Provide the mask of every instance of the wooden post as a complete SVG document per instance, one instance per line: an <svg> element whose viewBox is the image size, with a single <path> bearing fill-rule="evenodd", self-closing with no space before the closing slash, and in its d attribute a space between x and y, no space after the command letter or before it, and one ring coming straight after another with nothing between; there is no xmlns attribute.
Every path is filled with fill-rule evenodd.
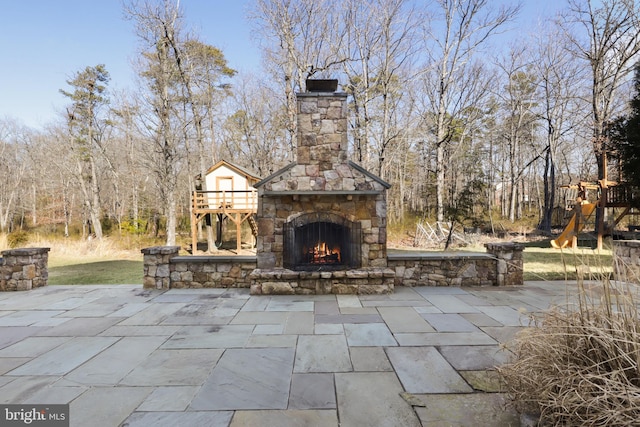
<svg viewBox="0 0 640 427"><path fill-rule="evenodd" d="M608 160L606 151L603 151L602 155L603 171L603 176L601 180L599 180L601 191L600 199L596 208L596 222L597 244L597 250L599 251L603 249L603 240L605 221L606 210L608 194Z"/></svg>
<svg viewBox="0 0 640 427"><path fill-rule="evenodd" d="M578 248L578 238L580 227L580 223L582 219L582 199L579 198L576 203L574 207L574 215L575 219L574 224L574 228L571 239L572 237L571 248Z"/></svg>
<svg viewBox="0 0 640 427"><path fill-rule="evenodd" d="M195 191L192 197L192 205L191 224L192 246L192 255L195 255L197 252L197 217L196 208L197 204L196 199L197 196Z"/></svg>
<svg viewBox="0 0 640 427"><path fill-rule="evenodd" d="M241 214L240 213L236 213L234 222L236 223L236 229L237 247L237 251L240 252L241 248L241 225L242 223L241 218Z"/></svg>

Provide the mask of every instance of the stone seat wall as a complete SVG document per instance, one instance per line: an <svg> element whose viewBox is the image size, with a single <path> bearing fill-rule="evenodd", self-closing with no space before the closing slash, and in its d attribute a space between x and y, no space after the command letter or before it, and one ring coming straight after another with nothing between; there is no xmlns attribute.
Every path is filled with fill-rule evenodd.
<svg viewBox="0 0 640 427"><path fill-rule="evenodd" d="M176 246L147 248L142 250L144 257L144 272L143 287L148 288L164 289L175 288L251 288L252 294L266 294L385 293L392 292L395 286L507 286L523 284L522 265L523 245L515 243L486 244L487 253L437 252L395 252L388 255L388 267L330 272L297 272L285 269L258 269L256 256L178 256L180 248Z"/></svg>
<svg viewBox="0 0 640 427"><path fill-rule="evenodd" d="M620 281L635 283L640 283L640 240L613 240L614 266L614 271L616 279Z"/></svg>

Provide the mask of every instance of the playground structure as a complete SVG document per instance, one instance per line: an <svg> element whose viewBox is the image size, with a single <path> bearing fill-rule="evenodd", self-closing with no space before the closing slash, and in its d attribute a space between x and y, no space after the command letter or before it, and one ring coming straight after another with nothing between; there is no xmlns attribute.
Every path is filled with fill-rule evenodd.
<svg viewBox="0 0 640 427"><path fill-rule="evenodd" d="M598 249L602 249L604 237L612 234L615 228L626 215L637 215L640 204L640 195L637 190L627 185L604 179L596 182L588 182L582 181L578 183L560 187L567 189L576 195L573 206L566 206L567 211L571 212L570 219L560 235L555 239L551 241L551 247L558 248L577 247L579 233L592 224L596 236ZM595 192L595 196L591 196L590 192Z"/></svg>
<svg viewBox="0 0 640 427"><path fill-rule="evenodd" d="M191 224L192 254L197 253L198 235L198 224L204 220L213 225L215 217L216 234L215 239L215 244L218 248L223 244L224 224L230 221L236 226L236 250L241 251L242 225L245 221L249 224L254 240L257 233L257 225L254 217L257 212L257 190L253 189L253 184L259 181L259 177L245 169L226 161L222 160L208 170L204 182L206 190L199 189L194 191L192 195ZM198 175L195 180L201 183L198 187L202 188L202 178ZM214 248L208 248L209 252Z"/></svg>

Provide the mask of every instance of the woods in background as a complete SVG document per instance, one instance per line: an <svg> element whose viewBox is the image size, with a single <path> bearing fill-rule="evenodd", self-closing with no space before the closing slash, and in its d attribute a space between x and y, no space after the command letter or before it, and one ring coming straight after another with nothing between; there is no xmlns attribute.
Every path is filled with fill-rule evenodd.
<svg viewBox="0 0 640 427"><path fill-rule="evenodd" d="M607 132L617 118L629 114L633 88L633 71L640 48L640 7L630 0L568 0L557 16L549 16L542 27L525 34L516 24L520 6L500 6L490 0L438 0L430 3L406 0L338 1L254 0L248 17L263 54L263 68L237 74L213 40L201 40L175 2L166 0L129 1L123 8L139 41L136 91L110 92L108 64L89 64L60 86L69 103L63 116L43 129L30 129L9 118L0 119L0 231L46 226L51 231L69 236L75 229L85 237L119 232L161 234L168 245L176 244L178 232L189 218L190 200L196 177L222 158L246 167L264 178L295 159L296 110L294 93L304 91L307 78L338 78L340 90L349 94L350 158L392 184L388 197L389 221L398 223L409 216L479 226L499 219L513 223L524 218L547 234L552 230L554 209L565 204L557 190L560 184L602 178L604 168L611 168L609 179L624 179L614 157L603 162L603 149L615 151Z"/></svg>

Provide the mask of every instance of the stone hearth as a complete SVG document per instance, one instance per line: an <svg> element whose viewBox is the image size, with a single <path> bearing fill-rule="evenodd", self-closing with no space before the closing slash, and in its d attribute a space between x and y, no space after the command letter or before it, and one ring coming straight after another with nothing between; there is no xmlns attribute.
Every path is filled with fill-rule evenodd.
<svg viewBox="0 0 640 427"><path fill-rule="evenodd" d="M387 235L386 190L391 186L383 180L347 159L347 94L329 91L320 87L316 92L297 93L297 161L254 185L258 190L258 205L257 268L251 275L251 293L256 294L386 293L393 291L394 271L387 267ZM299 238L302 232L316 234L309 240ZM324 238L322 230L329 230L328 235L333 237Z"/></svg>

